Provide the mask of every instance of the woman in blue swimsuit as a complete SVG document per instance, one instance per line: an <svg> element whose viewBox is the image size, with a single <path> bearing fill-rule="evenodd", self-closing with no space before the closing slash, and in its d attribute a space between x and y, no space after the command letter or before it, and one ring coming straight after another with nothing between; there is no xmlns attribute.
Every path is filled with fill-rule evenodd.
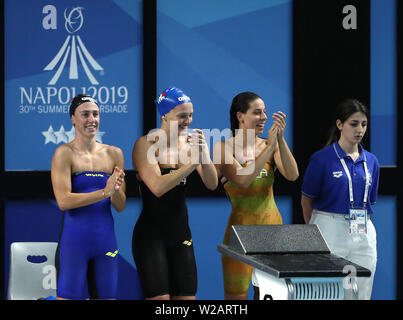
<svg viewBox="0 0 403 320"><path fill-rule="evenodd" d="M87 281L90 298L95 299L115 299L117 290L118 252L111 209L111 203L117 211L121 212L125 207L124 157L122 151L116 147L95 142L100 122L99 107L95 99L88 95L80 94L73 98L70 108L70 116L75 129L75 136L74 140L57 148L52 159L51 174L52 184L55 197L60 209L64 211L63 224L56 255L56 263L58 274L57 299L86 299L85 286Z"/></svg>

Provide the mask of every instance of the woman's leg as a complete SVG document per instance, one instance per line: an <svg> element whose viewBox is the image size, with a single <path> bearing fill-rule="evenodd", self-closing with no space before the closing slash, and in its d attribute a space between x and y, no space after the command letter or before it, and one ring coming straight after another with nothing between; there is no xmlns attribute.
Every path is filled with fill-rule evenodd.
<svg viewBox="0 0 403 320"><path fill-rule="evenodd" d="M224 283L224 298L227 300L246 300L248 296L248 290L250 285L252 274L253 268L250 266L232 258L222 255L222 260Z"/></svg>

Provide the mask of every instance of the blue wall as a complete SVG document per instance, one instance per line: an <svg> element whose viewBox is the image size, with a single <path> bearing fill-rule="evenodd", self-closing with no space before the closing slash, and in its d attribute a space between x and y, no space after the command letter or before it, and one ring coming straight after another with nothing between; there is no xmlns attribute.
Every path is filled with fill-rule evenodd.
<svg viewBox="0 0 403 320"><path fill-rule="evenodd" d="M371 150L377 157L381 166L396 166L397 162L397 75L396 22L396 0L371 0L371 118L369 122L371 133ZM396 299L396 289L397 265L396 248L397 204L395 196L380 196L375 207L373 222L377 231L378 251L378 261L372 297L374 299Z"/></svg>
<svg viewBox="0 0 403 320"><path fill-rule="evenodd" d="M371 151L377 156L381 166L395 166L397 162L396 156L397 152L396 148L397 144L397 60L396 37L396 0L371 0L371 118L369 124L371 131Z"/></svg>
<svg viewBox="0 0 403 320"><path fill-rule="evenodd" d="M237 0L205 1L193 0L157 1L157 91L161 92L165 87L176 86L182 89L192 98L194 106L193 128L225 129L230 127L229 112L232 99L235 95L243 91L251 91L260 95L265 103L269 118L262 136L266 136L272 122L271 114L280 110L287 114L286 140L292 150L292 0L255 0L251 1Z"/></svg>
<svg viewBox="0 0 403 320"><path fill-rule="evenodd" d="M380 196L378 199L374 207L374 214L372 220L377 232L377 239L378 261L375 275L372 295L372 299L381 300L392 300L396 299L397 260L396 254L397 244L397 204L395 196Z"/></svg>

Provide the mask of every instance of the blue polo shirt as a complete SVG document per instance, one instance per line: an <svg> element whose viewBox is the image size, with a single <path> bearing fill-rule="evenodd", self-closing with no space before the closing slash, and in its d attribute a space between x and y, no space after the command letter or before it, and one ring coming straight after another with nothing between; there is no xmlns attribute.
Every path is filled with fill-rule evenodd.
<svg viewBox="0 0 403 320"><path fill-rule="evenodd" d="M354 162L351 157L345 154L337 142L336 142L318 151L312 155L305 173L302 186L302 194L310 198L314 199L312 207L317 210L341 214L348 214L350 208L348 178L340 161L340 158L344 158L352 180L354 203L354 208L362 208L365 189L365 179L364 160L366 159L368 169L370 176L370 183L366 208L369 214L373 213L371 205L375 204L377 197L379 174L379 164L377 158L371 153L367 151L360 145L360 157Z"/></svg>

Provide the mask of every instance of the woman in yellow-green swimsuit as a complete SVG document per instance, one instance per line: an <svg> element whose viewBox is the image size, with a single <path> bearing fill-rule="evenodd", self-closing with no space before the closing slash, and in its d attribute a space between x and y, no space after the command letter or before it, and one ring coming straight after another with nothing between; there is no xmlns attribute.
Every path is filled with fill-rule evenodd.
<svg viewBox="0 0 403 320"><path fill-rule="evenodd" d="M268 140L257 136L262 133L267 119L265 106L263 101L258 95L251 92L243 92L233 98L230 112L232 137L215 145L214 150L214 156L217 172L222 178L221 180L232 204L232 210L226 230L223 243L228 245L229 237L229 232L232 225L275 224L282 224L282 219L274 200L273 191L274 174L276 167L286 179L293 181L297 179L299 174L297 164L284 139L285 120L286 116L281 112L274 113L272 117L274 121L268 135ZM222 259L224 282L225 300L236 300L247 299L248 291L252 275L253 268L239 261L223 255Z"/></svg>

